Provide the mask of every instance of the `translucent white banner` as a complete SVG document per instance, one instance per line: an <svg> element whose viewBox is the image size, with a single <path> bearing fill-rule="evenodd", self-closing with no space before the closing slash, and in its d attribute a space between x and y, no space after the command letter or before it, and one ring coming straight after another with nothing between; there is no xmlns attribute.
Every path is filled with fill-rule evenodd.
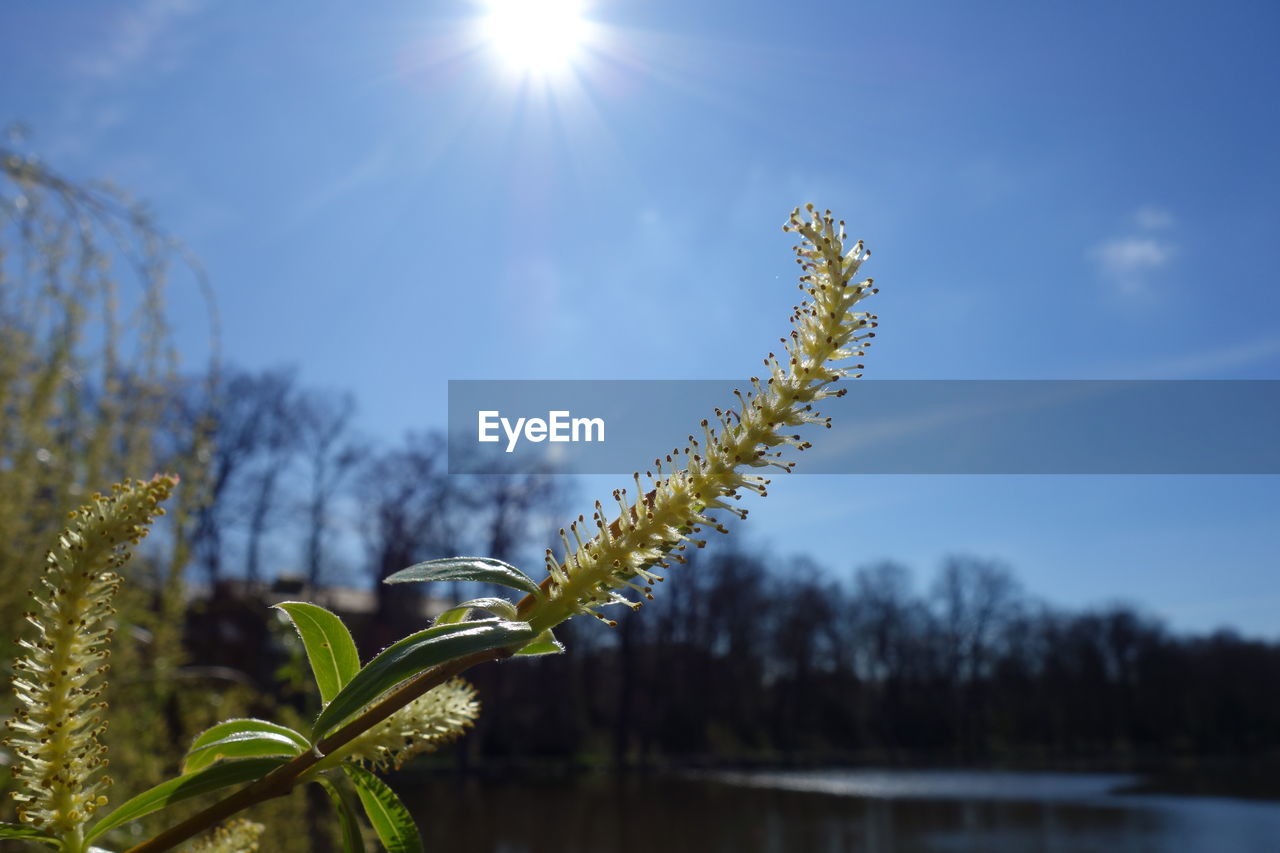
<svg viewBox="0 0 1280 853"><path fill-rule="evenodd" d="M859 380L845 383L846 397L822 401L818 408L832 419L833 429L800 428L814 448L792 455L801 474L1280 474L1280 380L1143 381ZM733 409L738 405L733 389L749 390L748 384L727 380L540 380L450 381L449 386L449 464L452 473L494 474L523 472L627 474L650 466L653 459L686 446L689 434L700 436L702 418L714 419L714 408Z"/></svg>

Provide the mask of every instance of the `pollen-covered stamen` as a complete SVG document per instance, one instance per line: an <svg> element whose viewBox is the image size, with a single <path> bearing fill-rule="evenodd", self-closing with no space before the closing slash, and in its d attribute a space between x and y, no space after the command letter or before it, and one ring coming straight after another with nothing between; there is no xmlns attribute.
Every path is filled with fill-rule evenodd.
<svg viewBox="0 0 1280 853"><path fill-rule="evenodd" d="M861 300L877 292L870 279L855 284L852 279L870 254L860 241L846 252L844 224L810 206L794 209L783 230L800 235L796 259L802 269L800 287L806 298L793 309L791 333L780 339L785 357L770 353L763 361L769 375L751 378L748 391L734 390L736 408L714 410L715 420L703 419L701 440L690 436L681 461L681 448L655 461L647 489L638 472L633 475L637 495L628 501L625 489L613 492L620 514L607 524L600 504L592 521L598 532L584 544L571 524L577 544L564 537L564 558L550 572L549 594L534 606L527 617L535 629L551 627L574 613L590 613L607 622L595 609L609 603L637 604L617 590L638 589L635 578L653 582L647 568L662 565L668 556L683 563L677 552L689 545L702 547L706 541L693 538L700 525L725 533L725 528L705 513L722 509L743 518L747 512L725 502L746 490L765 496L769 480L746 471L767 466L790 471L795 463L782 457L785 448L801 451L812 446L793 430L806 424L830 427L830 419L813 410L814 402L844 394L830 385L864 367L832 367L830 363L863 357L878 324L874 315L853 310Z"/></svg>

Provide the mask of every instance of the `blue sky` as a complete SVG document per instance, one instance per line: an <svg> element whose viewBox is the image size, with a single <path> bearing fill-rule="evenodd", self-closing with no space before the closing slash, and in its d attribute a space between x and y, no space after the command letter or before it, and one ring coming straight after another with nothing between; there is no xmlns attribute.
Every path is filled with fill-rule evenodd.
<svg viewBox="0 0 1280 853"><path fill-rule="evenodd" d="M1280 378L1280 302L1275 279L1280 113L1280 7L1265 3L922 3L611 0L587 6L589 40L565 75L520 77L478 35L484 7L471 3L221 3L192 0L45 4L18 1L0 9L0 122L23 121L32 131L28 147L72 177L109 177L151 203L159 219L202 257L218 292L226 357L250 368L296 363L306 383L356 391L364 431L391 441L407 430L442 425L448 378L718 378L747 374L782 331L795 294L785 214L805 200L834 209L871 248L882 334L866 359L869 378ZM1006 560L1031 590L1065 606L1133 600L1182 629L1233 625L1247 632L1280 637L1280 477L865 477L807 476L778 484L735 534L783 552L810 551L836 573L884 556L904 560L925 580L944 555L959 551ZM193 365L204 355L206 322L196 293L177 289L173 307Z"/></svg>

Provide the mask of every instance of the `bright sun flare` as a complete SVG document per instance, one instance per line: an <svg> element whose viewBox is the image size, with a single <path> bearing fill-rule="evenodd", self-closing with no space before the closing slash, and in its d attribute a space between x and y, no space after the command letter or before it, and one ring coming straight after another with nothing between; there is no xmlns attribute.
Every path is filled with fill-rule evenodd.
<svg viewBox="0 0 1280 853"><path fill-rule="evenodd" d="M488 0L483 24L486 39L490 46L513 70L524 73L547 74L562 70L569 65L583 41L586 25L581 15L583 3L578 0Z"/></svg>

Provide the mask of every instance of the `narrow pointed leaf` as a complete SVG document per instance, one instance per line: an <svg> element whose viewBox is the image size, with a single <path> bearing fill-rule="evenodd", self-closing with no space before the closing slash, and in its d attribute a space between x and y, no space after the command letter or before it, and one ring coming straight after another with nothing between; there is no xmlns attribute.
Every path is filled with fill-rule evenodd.
<svg viewBox="0 0 1280 853"><path fill-rule="evenodd" d="M303 642L323 702L327 704L360 669L358 652L349 632L339 617L324 608L305 602L284 602L274 606L286 613L293 622Z"/></svg>
<svg viewBox="0 0 1280 853"><path fill-rule="evenodd" d="M57 847L61 847L61 842L57 839L36 828L14 823L2 822L0 826L0 839L21 839L45 844Z"/></svg>
<svg viewBox="0 0 1280 853"><path fill-rule="evenodd" d="M423 562L397 572L386 578L385 583L423 582L434 581L471 581L493 583L536 595L542 595L537 583L520 569L496 559L473 557L454 557Z"/></svg>
<svg viewBox="0 0 1280 853"><path fill-rule="evenodd" d="M263 756L294 756L300 754L305 749L291 738L274 732L254 732L250 731L231 734L221 739L207 743L189 752L184 765L184 773L191 773L210 766L223 757L232 759Z"/></svg>
<svg viewBox="0 0 1280 853"><path fill-rule="evenodd" d="M299 751L309 749L312 745L302 734L286 726L265 720L253 718L240 718L225 721L206 730L196 737L188 750L188 758L183 768L183 773L190 773L212 763L213 758L197 762L196 766L192 766L190 757L206 746L241 733L269 733L284 736L298 745ZM275 754L287 754L283 751Z"/></svg>
<svg viewBox="0 0 1280 853"><path fill-rule="evenodd" d="M355 786L357 794L376 833L388 853L424 853L421 839L412 817L397 795L379 778L363 768L345 763L343 768Z"/></svg>
<svg viewBox="0 0 1280 853"><path fill-rule="evenodd" d="M554 636L551 630L547 629L528 645L516 652L517 655L526 656L534 656L563 653L565 649L564 645Z"/></svg>
<svg viewBox="0 0 1280 853"><path fill-rule="evenodd" d="M343 841L343 853L366 853L366 849L354 807L347 792L340 789L337 784L322 776L315 779L326 791L339 817Z"/></svg>
<svg viewBox="0 0 1280 853"><path fill-rule="evenodd" d="M289 759L280 757L253 758L217 764L200 771L168 780L126 801L99 820L86 835L85 841L90 842L112 829L181 801L226 787L259 779Z"/></svg>
<svg viewBox="0 0 1280 853"><path fill-rule="evenodd" d="M525 646L535 637L527 623L489 619L463 623L437 626L409 636L390 646L366 665L321 712L314 725L314 734L318 742L351 715L397 684L434 665L477 652L509 646Z"/></svg>
<svg viewBox="0 0 1280 853"><path fill-rule="evenodd" d="M506 599L500 598L479 598L465 602L447 610L437 617L434 624L438 625L459 623L465 621L473 610L478 609L486 610L497 616L508 619L515 620L517 616L516 605Z"/></svg>
<svg viewBox="0 0 1280 853"><path fill-rule="evenodd" d="M531 657L537 654L558 654L564 651L564 644L559 641L549 628L542 633L530 644L516 653Z"/></svg>

